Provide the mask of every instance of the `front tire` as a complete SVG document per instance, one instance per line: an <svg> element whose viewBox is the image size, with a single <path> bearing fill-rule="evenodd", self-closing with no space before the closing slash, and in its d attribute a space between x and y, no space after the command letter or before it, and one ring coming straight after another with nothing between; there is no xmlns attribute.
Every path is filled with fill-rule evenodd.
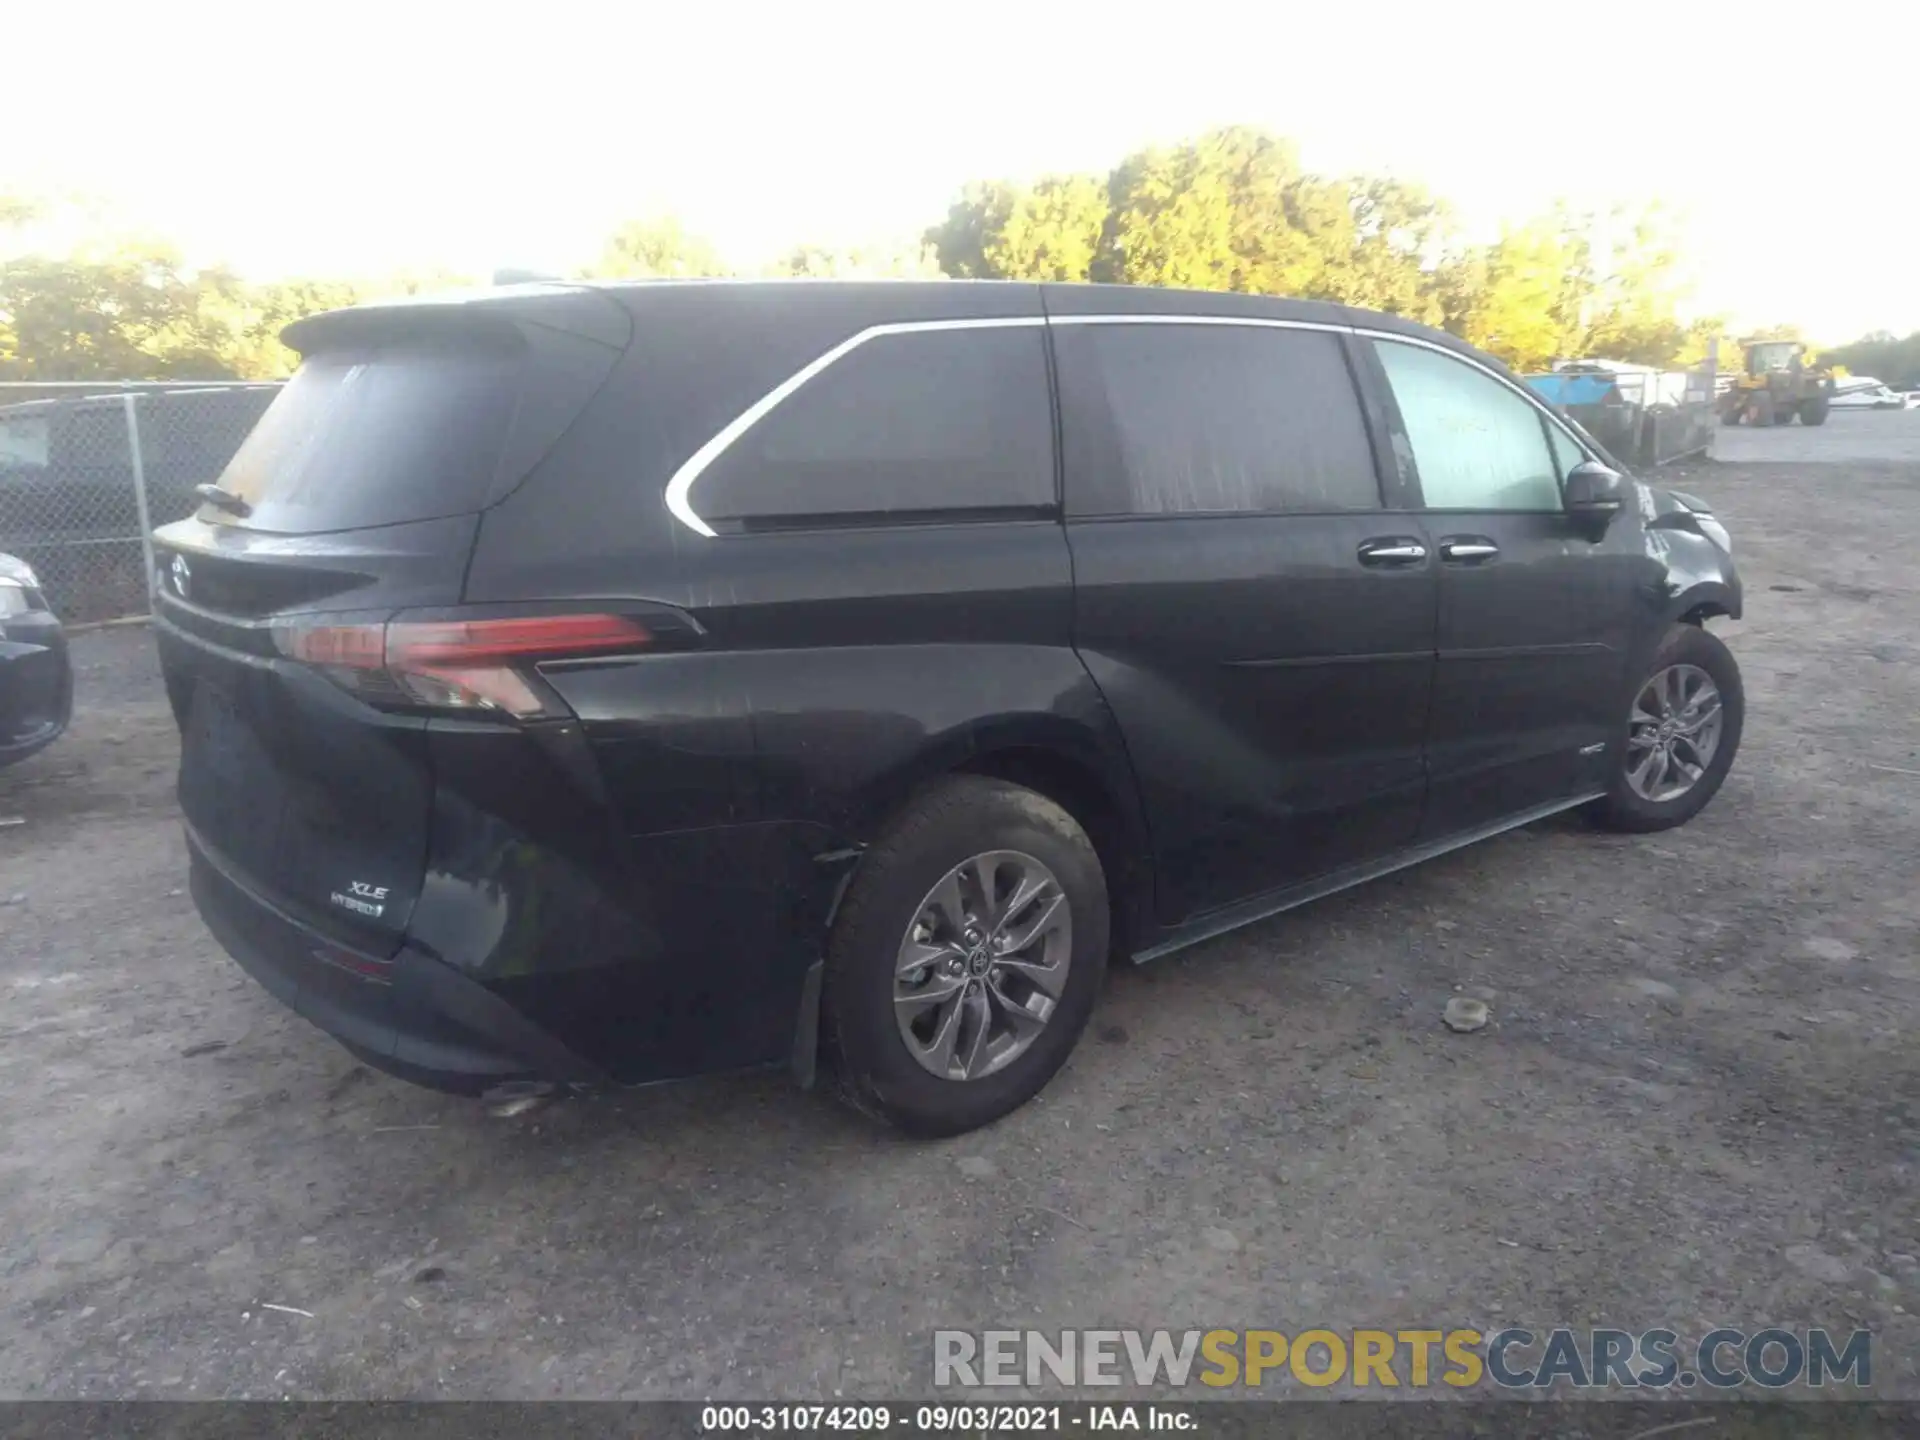
<svg viewBox="0 0 1920 1440"><path fill-rule="evenodd" d="M1700 625L1674 624L1629 699L1625 736L1613 749L1609 790L1590 810L1595 821L1608 829L1630 832L1650 832L1682 825L1705 807L1720 787L1737 754L1744 722L1744 692L1738 665L1726 645Z"/></svg>
<svg viewBox="0 0 1920 1440"><path fill-rule="evenodd" d="M1110 907L1103 869L1086 832L1063 808L1036 792L986 776L952 776L924 792L865 855L836 921L827 954L823 1010L848 1101L914 1135L932 1137L960 1134L999 1119L1037 1094L1063 1065L1091 1016L1107 963Z"/></svg>

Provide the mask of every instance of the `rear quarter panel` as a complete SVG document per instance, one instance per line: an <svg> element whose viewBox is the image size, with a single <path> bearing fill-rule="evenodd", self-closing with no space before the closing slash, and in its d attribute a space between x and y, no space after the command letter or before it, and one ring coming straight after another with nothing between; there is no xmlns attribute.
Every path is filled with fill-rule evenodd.
<svg viewBox="0 0 1920 1440"><path fill-rule="evenodd" d="M1102 699L1070 643L1072 577L1059 525L1030 521L716 538L688 609L705 633L700 649L547 676L580 716L579 736L553 736L554 763L519 753L509 775L476 748L457 761L453 736L439 740L440 812L419 938L472 966L479 976L622 1080L641 1080L783 1059L793 1042L806 971L820 957L835 898L858 856L921 784L1007 748L1048 750L1101 777L1117 797L1132 798L1124 753ZM436 933L435 917L493 916L480 937ZM577 743L587 764L570 768L558 759Z"/></svg>
<svg viewBox="0 0 1920 1440"><path fill-rule="evenodd" d="M662 496L668 476L707 440L787 377L868 324L1039 313L1037 286L728 288L664 287L633 293L634 343L608 388L522 487L486 514L465 589L467 601L637 598L676 606L700 627L700 642L683 653L549 677L581 718L586 773L560 783L598 786L609 842L602 850L542 848L592 893L604 919L567 976L513 981L528 994L543 986L555 1026L581 1032L630 1079L780 1059L792 1042L806 970L820 955L832 907L857 856L919 784L1000 746L1055 748L1105 775L1124 771L1124 755L1095 688L1071 646L1072 574L1064 534L1057 520L880 525L701 536L671 517ZM477 885L496 884L502 848L522 844L523 826L497 830L491 855L468 854L461 863ZM674 1049L697 1032L714 1039L698 1067ZM498 816L506 800L481 795L477 777L461 801ZM638 1061L624 1055L635 1025L652 1037Z"/></svg>

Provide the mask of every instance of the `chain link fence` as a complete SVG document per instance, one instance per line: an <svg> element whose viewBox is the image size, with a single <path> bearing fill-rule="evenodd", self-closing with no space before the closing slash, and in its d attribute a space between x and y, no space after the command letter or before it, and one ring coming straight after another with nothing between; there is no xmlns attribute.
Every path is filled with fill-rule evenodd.
<svg viewBox="0 0 1920 1440"><path fill-rule="evenodd" d="M1645 367L1614 365L1607 362L1577 362L1548 373L1523 377L1535 392L1573 418L1616 457L1632 467L1654 467L1691 456L1710 454L1717 427L1715 367L1711 364L1692 371L1660 371Z"/></svg>
<svg viewBox="0 0 1920 1440"><path fill-rule="evenodd" d="M215 481L280 388L277 384L156 384L129 386L0 382L0 551L16 555L35 568L55 610L67 621L92 621L148 613L150 592L148 536L153 528L189 516L196 506L194 486Z"/></svg>

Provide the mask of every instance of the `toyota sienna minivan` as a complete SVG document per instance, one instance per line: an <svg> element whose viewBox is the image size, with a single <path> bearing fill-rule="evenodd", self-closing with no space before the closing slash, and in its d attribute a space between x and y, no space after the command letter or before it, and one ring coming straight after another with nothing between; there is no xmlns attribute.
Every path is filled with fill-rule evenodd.
<svg viewBox="0 0 1920 1440"><path fill-rule="evenodd" d="M219 942L264 986L374 1067L457 1092L643 1083L743 1066L827 1064L854 1103L920 1135L986 1124L1038 1092L1082 1035L1111 956L1142 960L1573 806L1626 831L1680 825L1714 796L1736 754L1744 710L1738 668L1704 622L1742 610L1727 532L1700 501L1635 481L1496 362L1437 330L1328 303L1073 284L720 282L533 286L320 314L286 330L303 363L192 518L157 532L159 646L183 745L179 783L196 905Z"/></svg>

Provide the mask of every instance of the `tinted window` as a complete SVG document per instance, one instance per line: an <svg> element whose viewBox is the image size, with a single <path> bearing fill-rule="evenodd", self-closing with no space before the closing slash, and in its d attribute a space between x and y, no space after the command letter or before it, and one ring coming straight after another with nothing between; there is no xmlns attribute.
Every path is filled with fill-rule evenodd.
<svg viewBox="0 0 1920 1440"><path fill-rule="evenodd" d="M523 354L505 347L414 346L320 355L309 358L275 399L223 472L219 484L251 503L247 525L267 531L304 532L377 526L467 512L483 504L516 409Z"/></svg>
<svg viewBox="0 0 1920 1440"><path fill-rule="evenodd" d="M1379 507L1378 482L1361 412L1338 338L1327 332L1258 326L1112 323L1056 326L1072 509L1078 514L1353 511Z"/></svg>
<svg viewBox="0 0 1920 1440"><path fill-rule="evenodd" d="M1426 505L1430 508L1519 511L1558 511L1562 505L1558 474L1539 411L1507 386L1460 360L1422 347L1388 342L1376 343L1412 448Z"/></svg>
<svg viewBox="0 0 1920 1440"><path fill-rule="evenodd" d="M1547 430L1559 477L1563 480L1568 473L1587 458L1568 434L1558 426L1549 424Z"/></svg>
<svg viewBox="0 0 1920 1440"><path fill-rule="evenodd" d="M1035 509L1055 504L1051 413L1042 329L1036 325L910 332L868 339L811 379L743 435L694 483L688 499L693 511L710 521Z"/></svg>

